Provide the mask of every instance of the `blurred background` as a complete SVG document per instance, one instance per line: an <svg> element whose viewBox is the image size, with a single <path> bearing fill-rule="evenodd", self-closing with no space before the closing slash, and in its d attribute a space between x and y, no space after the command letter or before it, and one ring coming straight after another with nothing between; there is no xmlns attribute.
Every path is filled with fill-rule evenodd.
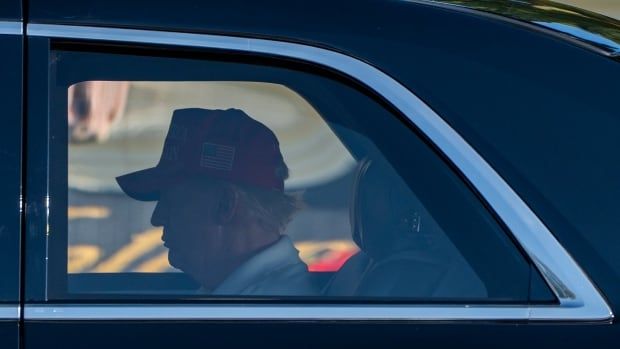
<svg viewBox="0 0 620 349"><path fill-rule="evenodd" d="M620 19L620 0L556 0L555 2L561 3L574 6L585 9L618 19Z"/></svg>

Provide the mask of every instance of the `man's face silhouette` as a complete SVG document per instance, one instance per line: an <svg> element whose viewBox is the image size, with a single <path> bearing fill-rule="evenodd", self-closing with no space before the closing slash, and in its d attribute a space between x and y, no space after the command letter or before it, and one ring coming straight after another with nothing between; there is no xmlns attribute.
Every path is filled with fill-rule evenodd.
<svg viewBox="0 0 620 349"><path fill-rule="evenodd" d="M169 250L168 259L171 265L190 275L206 289L214 289L234 270L254 255L280 239L280 227L255 212L264 212L263 204L255 195L255 190L275 191L283 194L284 184L288 172L275 135L269 128L238 109L212 110L197 108L188 108L174 111L160 160L156 166L126 174L116 178L121 189L132 198L143 201L158 201L151 220L152 225L164 227L162 239Z"/></svg>
<svg viewBox="0 0 620 349"><path fill-rule="evenodd" d="M244 254L243 248L234 238L235 234L230 231L232 214L227 195L227 187L221 184L195 179L188 179L179 182L161 191L159 200L152 215L151 222L154 226L163 226L162 240L169 251L168 259L171 265L190 275L206 287L215 287L233 269L240 255Z"/></svg>

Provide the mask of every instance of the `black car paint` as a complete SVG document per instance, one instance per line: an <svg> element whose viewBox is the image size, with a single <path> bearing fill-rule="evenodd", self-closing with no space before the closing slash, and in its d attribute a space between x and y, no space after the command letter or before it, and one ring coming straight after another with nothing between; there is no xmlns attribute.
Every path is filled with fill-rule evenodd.
<svg viewBox="0 0 620 349"><path fill-rule="evenodd" d="M20 274L19 276L21 216L20 210L22 143L22 58L23 38L19 35L0 35L0 46L3 54L0 58L0 75L2 82L0 89L0 105L2 105L2 121L0 129L0 176L4 184L0 187L0 252L0 274L2 279L0 283L0 305L17 308L20 298ZM0 320L0 347L10 349L18 349L19 327L19 319L14 319ZM21 18L20 5L19 1L5 1L0 4L0 18L14 21Z"/></svg>
<svg viewBox="0 0 620 349"><path fill-rule="evenodd" d="M591 251L583 247L584 243L568 224L521 178L510 169L477 134L472 115L498 115L503 120L520 120L527 110L548 108L548 101L539 97L541 91L558 91L569 100L579 100L613 114L616 110L617 83L620 79L620 66L612 59L527 27L453 7L439 6L426 2L372 0L331 2L322 0L300 8L298 4L276 0L250 3L238 0L211 4L203 11L198 3L188 0L148 3L149 16L142 16L143 2L125 2L117 0L81 2L66 0L61 7L43 1L35 0L31 2L30 20L35 23L48 23L143 28L275 38L331 48L371 63L403 83L461 133L515 188L543 219L609 298L612 308L617 311L620 306L620 287L612 270ZM576 112L569 106L554 105L554 113L570 116Z"/></svg>
<svg viewBox="0 0 620 349"><path fill-rule="evenodd" d="M0 3L0 20L8 20L10 21L15 20L22 20L22 5L20 0L5 0Z"/></svg>
<svg viewBox="0 0 620 349"><path fill-rule="evenodd" d="M519 110L500 106L519 104L524 99L543 104L527 88L527 81L536 81L546 89L564 88L568 94L584 98L604 109L613 109L620 70L616 62L556 38L541 34L529 28L466 12L412 2L392 1L318 1L304 5L283 1L244 2L236 1L209 4L180 0L168 3L135 1L58 1L30 0L29 20L33 23L50 23L159 29L163 30L214 33L274 38L332 48L371 63L402 82L435 109L495 165L536 211L605 293L614 311L620 306L620 286L593 251L587 250L569 225L522 180L508 170L502 172L506 166L463 121L465 115L495 112L507 119L519 117ZM167 348L180 345L187 347L224 346L323 347L378 346L401 347L553 347L580 348L592 345L613 345L620 337L620 324L527 323L523 322L453 323L317 322L198 322L26 321L23 348L41 348L60 343L65 347L108 348L112 346ZM29 68L30 94L44 94L45 84L37 81L37 74L44 74L40 64ZM36 203L28 210L30 226L41 227L43 203ZM33 181L44 179L45 169L36 167L37 159L28 158L28 180ZM29 152L46 150L47 146L36 141L43 129L29 132ZM2 150L17 151L15 144L18 133L6 127L1 132L14 142L3 146ZM30 62L47 59L44 50L30 52ZM29 102L29 116L41 115L42 106ZM506 78L514 75L525 79L517 83ZM0 15L17 12L0 7ZM18 327L13 322L5 328L14 332ZM567 77L565 70L580 66ZM18 214L15 208L2 214ZM30 300L43 301L43 294ZM26 267L26 273L39 273ZM36 251L42 247L28 246Z"/></svg>
<svg viewBox="0 0 620 349"><path fill-rule="evenodd" d="M26 348L46 348L52 343L62 343L63 348L82 348L101 349L113 347L134 348L207 348L211 347L244 348L250 347L263 348L504 348L508 349L531 348L581 348L593 346L604 346L613 347L618 340L618 326L583 324L533 324L505 322L471 323L446 322L438 323L374 322L271 322L267 321L189 322L101 322L68 321L64 322L33 322L26 325Z"/></svg>
<svg viewBox="0 0 620 349"><path fill-rule="evenodd" d="M18 323L15 319L15 321L0 321L0 343L2 344L2 348L11 349L16 349L20 346L18 345L19 341L19 328Z"/></svg>
<svg viewBox="0 0 620 349"><path fill-rule="evenodd" d="M26 190L24 196L26 202L25 213L25 233L24 244L26 248L26 256L24 264L25 283L22 291L25 303L35 300L41 300L45 298L45 278L35 278L31 275L46 275L45 264L34 262L46 259L45 239L38 238L40 233L46 231L47 222L47 189L40 184L47 182L48 165L48 109L47 104L48 72L47 66L49 41L41 38L27 38L28 58L26 79L27 111L27 121L25 131L25 137L28 141L23 162L27 170L27 174L24 180ZM33 290L40 291L37 295L33 297ZM40 100L33 97L39 95Z"/></svg>
<svg viewBox="0 0 620 349"><path fill-rule="evenodd" d="M22 76L22 38L18 35L0 35L0 46L5 54L0 59L0 73L3 83L0 89L0 103L3 109L0 133L0 176L4 184L0 188L0 211L2 215L0 226L0 275L2 275L2 282L0 286L0 303L17 302L19 298L19 249L21 220L20 215L21 163L22 98L21 84Z"/></svg>
<svg viewBox="0 0 620 349"><path fill-rule="evenodd" d="M461 6L465 8L482 11L503 16L543 27L553 24L562 24L558 26L552 26L554 30L568 37L573 37L583 42L602 50L607 55L616 56L620 54L620 24L617 20L592 12L562 4L544 0L517 1L493 0L440 0L436 2Z"/></svg>

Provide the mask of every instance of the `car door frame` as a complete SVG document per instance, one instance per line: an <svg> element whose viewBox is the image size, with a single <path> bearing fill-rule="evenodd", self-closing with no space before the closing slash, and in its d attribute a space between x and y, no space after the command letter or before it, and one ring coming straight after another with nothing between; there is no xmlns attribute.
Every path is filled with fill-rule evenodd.
<svg viewBox="0 0 620 349"><path fill-rule="evenodd" d="M16 19L12 21L0 21L0 44L3 48L4 55L0 59L0 73L3 77L2 93L0 97L0 102L3 106L2 128L0 130L0 161L3 165L0 169L0 177L4 181L0 190L0 211L2 215L0 222L0 269L3 286L0 290L0 346L8 348L18 348L20 339L19 326L23 314L21 310L21 278L20 278L22 227L22 141L23 79L23 23Z"/></svg>
<svg viewBox="0 0 620 349"><path fill-rule="evenodd" d="M51 40L83 40L94 43L104 42L220 50L237 53L266 55L279 59L285 58L313 64L343 74L370 89L406 116L414 127L421 131L470 183L510 230L513 236L532 260L559 301L558 305L535 305L493 306L471 305L419 306L415 305L342 307L337 305L246 306L240 305L209 305L175 306L163 305L155 306L125 305L121 307L94 305L26 304L24 314L26 319L46 320L63 319L191 319L228 320L233 319L294 320L513 320L610 321L613 317L612 311L591 281L536 215L504 180L467 142L424 102L396 80L370 64L345 54L314 46L275 40L231 36L113 28L44 24L29 24L27 30L28 39L38 51L38 64L29 62L29 77L47 76L40 57L49 57L44 47ZM29 181L27 203L32 210L26 224L26 230L44 232L48 220L49 196L36 182L47 178L47 158L48 144L42 140L28 146ZM49 114L45 103L30 103L28 139L47 139L44 117ZM40 239L31 243L39 253L30 253L26 265L36 269L35 259L44 258ZM27 290L42 289L41 280L27 277ZM31 81L30 90L46 88L39 82Z"/></svg>

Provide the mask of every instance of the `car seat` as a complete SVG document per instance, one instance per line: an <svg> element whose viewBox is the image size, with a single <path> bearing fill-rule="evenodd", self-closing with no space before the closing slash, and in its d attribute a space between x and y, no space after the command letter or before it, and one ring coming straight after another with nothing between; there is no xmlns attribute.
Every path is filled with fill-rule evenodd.
<svg viewBox="0 0 620 349"><path fill-rule="evenodd" d="M360 248L360 252L349 259L332 278L323 291L328 296L442 298L478 298L486 296L486 289L478 277L414 194L391 166L383 159L377 157L363 159L358 167L356 179L353 186L350 213L353 239Z"/></svg>

